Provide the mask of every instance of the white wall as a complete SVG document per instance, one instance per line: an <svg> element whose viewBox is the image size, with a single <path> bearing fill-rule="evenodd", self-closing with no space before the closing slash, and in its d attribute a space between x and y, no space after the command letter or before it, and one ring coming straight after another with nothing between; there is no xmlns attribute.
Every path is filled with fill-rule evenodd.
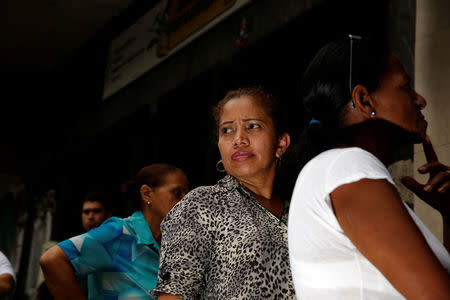
<svg viewBox="0 0 450 300"><path fill-rule="evenodd" d="M416 34L415 57L415 89L424 96L428 104L424 111L425 116L429 123L428 132L440 161L446 164L450 164L450 44L450 0L416 0ZM442 219L439 213L415 196L414 205L416 213L433 232L436 236L442 240L443 233L442 224ZM414 171L426 162L421 144L414 147ZM424 183L428 177L415 173L415 179Z"/></svg>

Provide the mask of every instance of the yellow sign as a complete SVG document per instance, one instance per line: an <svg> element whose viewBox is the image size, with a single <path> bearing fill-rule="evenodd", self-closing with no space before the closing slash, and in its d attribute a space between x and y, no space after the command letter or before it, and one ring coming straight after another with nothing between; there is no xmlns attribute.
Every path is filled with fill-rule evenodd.
<svg viewBox="0 0 450 300"><path fill-rule="evenodd" d="M168 51L184 40L189 36L235 4L236 0L174 0L170 2L167 13L168 17L167 31L161 34L158 55L166 55Z"/></svg>
<svg viewBox="0 0 450 300"><path fill-rule="evenodd" d="M110 42L103 97L105 99L113 94L184 47L219 23L239 9L251 2L251 0L160 0L155 7L143 16L134 24ZM247 36L244 25L240 42L245 44Z"/></svg>

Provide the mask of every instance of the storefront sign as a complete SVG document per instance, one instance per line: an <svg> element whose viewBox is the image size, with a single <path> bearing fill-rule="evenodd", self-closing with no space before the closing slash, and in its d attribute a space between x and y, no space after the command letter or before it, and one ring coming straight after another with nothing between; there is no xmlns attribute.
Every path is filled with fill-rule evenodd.
<svg viewBox="0 0 450 300"><path fill-rule="evenodd" d="M251 1L249 0L162 0L151 10L128 29L111 42L109 49L103 97L105 99L169 57L240 8Z"/></svg>

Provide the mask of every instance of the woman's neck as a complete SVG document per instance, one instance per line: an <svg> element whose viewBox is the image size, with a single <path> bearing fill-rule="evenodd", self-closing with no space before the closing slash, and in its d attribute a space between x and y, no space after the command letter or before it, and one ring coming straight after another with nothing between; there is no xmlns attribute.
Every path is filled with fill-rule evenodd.
<svg viewBox="0 0 450 300"><path fill-rule="evenodd" d="M161 238L161 233L160 224L162 220L161 218L156 215L148 208L142 210L142 212L152 233L153 237L158 244L160 244Z"/></svg>
<svg viewBox="0 0 450 300"><path fill-rule="evenodd" d="M365 122L342 129L338 140L337 147L359 147L373 154L386 166L387 166L393 162L393 153L404 144L408 144L409 140L405 131L392 124L382 120L373 120L368 122Z"/></svg>
<svg viewBox="0 0 450 300"><path fill-rule="evenodd" d="M253 176L245 178L235 178L238 180L248 189L259 203L277 217L281 216L284 209L284 205L282 201L277 197L273 195L273 192L276 168L275 167L266 172L262 173L257 176Z"/></svg>
<svg viewBox="0 0 450 300"><path fill-rule="evenodd" d="M245 177L241 176L242 177L235 176L235 178L241 182L245 187L251 191L256 198L260 198L270 200L272 197L274 183L275 175L275 167L274 167L264 172L259 172L259 174Z"/></svg>

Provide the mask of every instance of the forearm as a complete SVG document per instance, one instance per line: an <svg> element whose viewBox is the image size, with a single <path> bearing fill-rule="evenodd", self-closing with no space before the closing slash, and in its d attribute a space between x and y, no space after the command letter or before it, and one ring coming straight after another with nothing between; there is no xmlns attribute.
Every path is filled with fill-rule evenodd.
<svg viewBox="0 0 450 300"><path fill-rule="evenodd" d="M13 277L9 274L1 274L0 277L0 297L5 296L12 292L14 288L15 284Z"/></svg>
<svg viewBox="0 0 450 300"><path fill-rule="evenodd" d="M59 246L55 246L44 253L40 260L40 263L47 286L55 299L86 299L86 298L76 278L73 267L65 254Z"/></svg>
<svg viewBox="0 0 450 300"><path fill-rule="evenodd" d="M158 300L182 300L182 298L178 296L170 294L162 293L161 293L158 298Z"/></svg>

